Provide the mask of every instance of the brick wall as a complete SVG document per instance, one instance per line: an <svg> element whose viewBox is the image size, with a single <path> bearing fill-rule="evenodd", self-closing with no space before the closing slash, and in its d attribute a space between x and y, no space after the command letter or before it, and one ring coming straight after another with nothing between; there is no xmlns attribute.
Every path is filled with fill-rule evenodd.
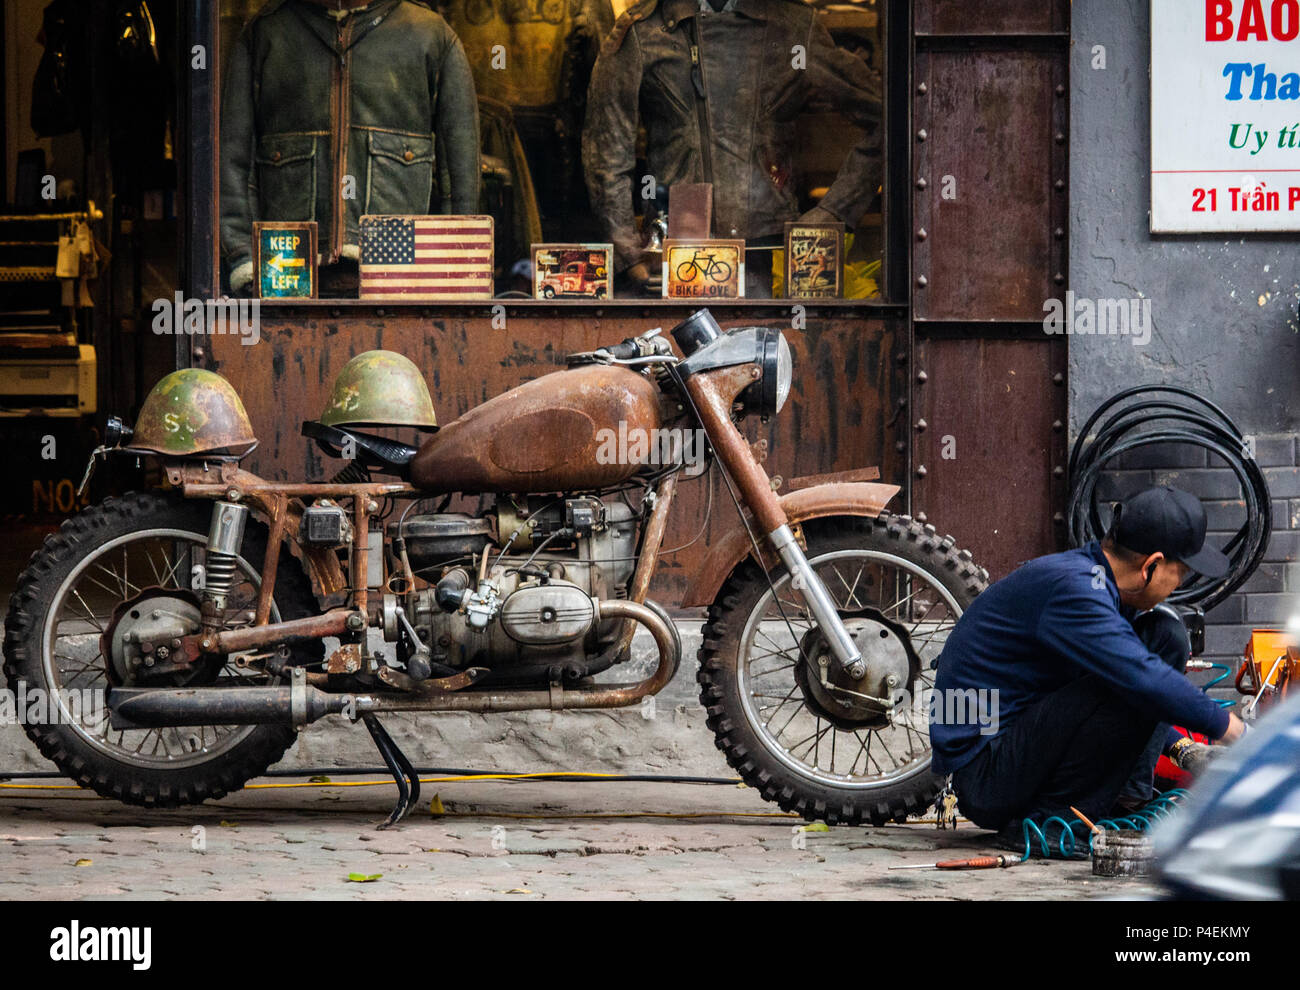
<svg viewBox="0 0 1300 990"><path fill-rule="evenodd" d="M1270 489L1273 531L1262 563L1235 594L1206 614L1206 649L1203 659L1230 664L1234 676L1252 627L1280 627L1300 602L1300 524L1300 471L1294 434L1260 434L1255 437L1256 457ZM1238 480L1226 463L1203 448L1192 445L1168 444L1137 449L1120 456L1117 469L1107 471L1097 490L1104 499L1121 498L1154 484L1170 484L1200 496L1206 509L1210 540L1221 548L1245 521L1246 513ZM1193 675L1199 684L1214 675Z"/></svg>

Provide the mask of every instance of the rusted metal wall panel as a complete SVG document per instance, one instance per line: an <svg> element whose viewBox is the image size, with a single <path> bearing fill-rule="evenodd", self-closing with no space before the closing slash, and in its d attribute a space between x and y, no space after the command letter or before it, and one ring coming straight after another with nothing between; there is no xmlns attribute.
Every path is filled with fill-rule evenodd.
<svg viewBox="0 0 1300 990"><path fill-rule="evenodd" d="M532 378L562 368L565 354L615 342L655 326L671 327L688 313L679 306L607 305L602 308L530 305L507 306L505 329L492 329L490 316L482 306L381 308L354 303L263 306L260 344L242 347L238 337L211 337L204 364L230 378L242 396L261 445L244 463L247 468L269 479L321 480L342 465L324 458L299 432L302 421L321 414L330 382L352 356L373 348L392 349L409 357L425 371L440 422L449 422L478 403ZM881 466L882 480L904 481L905 456L896 448L907 428L906 416L895 416L906 387L906 355L899 338L906 325L900 318L888 320L863 307L808 308L806 330L789 330L789 308L747 304L710 307L724 327L762 323L784 327L795 357L795 382L787 408L770 425L748 424L750 437L768 436L770 453L766 466L771 475L788 478L873 465ZM713 534L735 519L726 488L719 482L714 493L714 518L703 538L685 550L664 556L651 595L674 606L696 564L705 554ZM668 549L687 544L700 532L707 500L700 480L683 483L664 544Z"/></svg>
<svg viewBox="0 0 1300 990"><path fill-rule="evenodd" d="M935 50L917 52L914 80L913 162L913 303L917 319L1003 320L1042 319L1044 300L1064 290L1066 255L1064 223L1066 186L1067 66L1064 52L1024 49Z"/></svg>
<svg viewBox="0 0 1300 990"><path fill-rule="evenodd" d="M1063 296L1067 285L1069 4L1062 1L996 0L981 5L944 0L919 0L914 11L912 245L913 354L910 410L912 509L968 547L996 579L1033 556L1059 549L1065 531L1056 517L1065 500L1066 344L1043 334L1044 301Z"/></svg>
<svg viewBox="0 0 1300 990"><path fill-rule="evenodd" d="M917 0L914 6L914 26L918 34L962 35L995 33L1002 34L1059 31L1069 27L1069 4L1063 0L951 0Z"/></svg>
<svg viewBox="0 0 1300 990"><path fill-rule="evenodd" d="M1026 559L1056 550L1064 531L1053 507L1064 503L1066 391L1065 385L1066 349L1060 340L940 338L919 340L915 354L913 430L913 510L944 531L950 532L997 579Z"/></svg>

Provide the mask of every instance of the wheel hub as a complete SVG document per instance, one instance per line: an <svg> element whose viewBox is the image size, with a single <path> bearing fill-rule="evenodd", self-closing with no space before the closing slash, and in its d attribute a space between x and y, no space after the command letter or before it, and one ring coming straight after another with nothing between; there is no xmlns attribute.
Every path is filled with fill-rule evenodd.
<svg viewBox="0 0 1300 990"><path fill-rule="evenodd" d="M866 610L856 617L844 619L845 626L860 652L866 665L866 673L861 679L854 679L841 669L820 630L815 628L806 633L801 642L803 660L796 666L796 676L808 705L816 714L842 729L883 728L890 723L890 711L873 699L888 699L896 705L904 704L914 671L913 655L904 631L874 610ZM823 670L829 686L822 684Z"/></svg>
<svg viewBox="0 0 1300 990"><path fill-rule="evenodd" d="M118 606L101 638L101 649L107 660L111 677L117 684L130 685L179 673L190 674L190 665L176 665L182 639L201 630L201 608L198 598L190 592L157 588L149 588Z"/></svg>

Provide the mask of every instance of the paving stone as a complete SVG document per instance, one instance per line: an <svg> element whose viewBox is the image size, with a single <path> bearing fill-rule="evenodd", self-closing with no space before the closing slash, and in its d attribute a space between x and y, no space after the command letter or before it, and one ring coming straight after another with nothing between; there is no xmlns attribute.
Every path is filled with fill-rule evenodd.
<svg viewBox="0 0 1300 990"><path fill-rule="evenodd" d="M890 866L988 853L990 835L968 825L953 831L922 824L793 833L802 821L782 814L748 789L652 784L484 782L437 785L448 814L436 819L420 808L396 830L375 831L393 796L392 787L250 790L195 808L146 813L87 795L52 801L8 791L0 802L0 832L6 864L0 894L7 899L65 899L210 898L388 900L421 898L515 900L765 900L789 898L919 900L1146 896L1154 886L1092 879L1087 863L1031 862L1012 871L936 874L925 871L890 871ZM195 824L206 828L206 849L191 848ZM348 883L350 872L383 875L371 883ZM705 817L647 817L666 812ZM75 867L77 858L90 858L91 866Z"/></svg>

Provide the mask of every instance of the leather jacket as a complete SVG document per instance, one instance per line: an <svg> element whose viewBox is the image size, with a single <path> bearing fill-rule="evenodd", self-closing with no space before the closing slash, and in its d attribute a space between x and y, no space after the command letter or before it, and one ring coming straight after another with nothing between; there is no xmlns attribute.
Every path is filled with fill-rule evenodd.
<svg viewBox="0 0 1300 990"><path fill-rule="evenodd" d="M441 16L416 0L376 0L338 15L309 0L271 0L245 28L229 62L221 112L220 173L221 248L236 291L251 274L252 225L255 220L317 221L322 264L357 255L359 217L364 214L478 213L479 198L479 127L474 83L461 43Z"/></svg>
<svg viewBox="0 0 1300 990"><path fill-rule="evenodd" d="M619 271L643 259L634 223L634 198L643 195L642 176L634 175L638 118L647 131L647 163L658 187L689 181L713 183L713 236L748 240L782 234L785 222L799 215L793 173L797 118L806 111L834 109L866 131L866 138L850 150L832 186L819 205L852 227L866 210L881 180L881 88L878 78L862 59L837 47L811 6L785 0L737 0L731 10L701 12L699 0L644 0L621 15L604 42L592 75L583 140L583 162L593 206L615 246ZM693 75L691 45L698 46L700 67ZM798 67L797 45L803 45L804 67Z"/></svg>

